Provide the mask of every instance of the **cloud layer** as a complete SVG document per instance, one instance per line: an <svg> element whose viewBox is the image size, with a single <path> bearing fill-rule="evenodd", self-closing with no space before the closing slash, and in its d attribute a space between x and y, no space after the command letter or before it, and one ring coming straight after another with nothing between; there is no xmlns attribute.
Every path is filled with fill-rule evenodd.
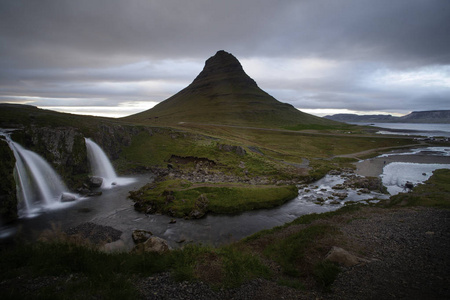
<svg viewBox="0 0 450 300"><path fill-rule="evenodd" d="M134 0L126 1L86 0L70 1L63 0L23 1L0 0L0 102L29 103L44 107L66 107L92 109L97 115L100 107L122 108L123 114L135 112L129 108L144 109L168 97L189 84L201 70L206 59L221 49L231 52L240 60L245 70L260 86L279 100L303 109L350 109L358 111L379 111L405 113L415 110L450 109L450 1L444 0L368 0L272 1L268 0L222 1L193 0L189 1L169 1Z"/></svg>

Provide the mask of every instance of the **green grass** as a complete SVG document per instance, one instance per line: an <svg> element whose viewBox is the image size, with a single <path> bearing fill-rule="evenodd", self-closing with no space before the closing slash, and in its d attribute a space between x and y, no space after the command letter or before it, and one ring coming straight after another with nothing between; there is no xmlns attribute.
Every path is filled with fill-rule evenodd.
<svg viewBox="0 0 450 300"><path fill-rule="evenodd" d="M304 215L290 222L280 226L277 226L273 228L260 231L243 239L244 242L250 242L261 238L262 237L278 232L293 225L306 224L310 224L317 220L328 219L332 217L354 212L359 210L365 206L361 204L354 204L352 205L347 205L337 210L323 213L313 213Z"/></svg>
<svg viewBox="0 0 450 300"><path fill-rule="evenodd" d="M246 251L230 246L215 249L210 247L195 245L189 245L181 249L171 251L165 254L148 253L140 254L129 253L107 254L93 248L64 241L54 241L52 242L39 242L35 244L20 244L13 247L0 249L0 261L2 288L2 299L47 299L51 298L64 299L69 299L95 296L102 299L134 299L139 298L139 294L133 282L141 277L150 276L162 272L170 271L175 280L180 281L201 279L208 282L213 282L217 288L228 287L236 287L253 278L270 278L271 274L268 268L255 256ZM217 266L220 274L219 278L206 278L199 272L197 267L202 264L208 267L209 263L209 257L217 258ZM24 289L16 283L16 279L23 283L34 281L44 283L47 278L52 278L48 284L39 284L36 288ZM12 280L10 285L7 284L8 280Z"/></svg>
<svg viewBox="0 0 450 300"><path fill-rule="evenodd" d="M323 261L316 263L314 266L313 274L316 280L321 286L327 290L329 289L332 284L336 279L341 270L340 269L337 265L329 261Z"/></svg>
<svg viewBox="0 0 450 300"><path fill-rule="evenodd" d="M271 278L271 272L269 268L261 262L260 258L246 251L237 248L233 246L227 246L220 248L216 252L221 259L223 267L224 276L223 277L223 284L227 287L236 287L249 280L256 278Z"/></svg>
<svg viewBox="0 0 450 300"><path fill-rule="evenodd" d="M287 237L280 240L276 240L271 244L265 248L264 253L267 257L277 262L281 267L284 274L295 277L300 277L307 274L308 266L307 252L311 250L316 240L321 238L335 231L334 227L327 225L321 224L310 226Z"/></svg>
<svg viewBox="0 0 450 300"><path fill-rule="evenodd" d="M291 130L299 131L302 130L322 130L320 131L327 130L351 130L356 128L356 126L343 123L339 123L341 124L325 124L327 125L319 124L298 124L294 126L289 126L283 127L284 129Z"/></svg>
<svg viewBox="0 0 450 300"><path fill-rule="evenodd" d="M203 186L200 184L193 184L184 180L166 180L148 185L135 192L131 192L131 198L139 203L144 207L140 210L146 211L150 205L155 211L171 215L177 217L192 217L191 213L198 210L202 215L207 212L220 213L235 213L250 210L264 208L268 208L280 205L294 198L298 195L298 190L295 185L287 186L269 186L263 185L257 186L233 184L214 184Z"/></svg>
<svg viewBox="0 0 450 300"><path fill-rule="evenodd" d="M79 298L94 295L100 298L117 299L132 299L137 296L137 292L130 280L130 276L136 273L146 275L165 270L169 264L167 258L151 253L140 256L125 254L106 254L89 247L59 241L47 243L37 243L33 245L20 245L13 248L0 250L0 265L2 270L1 279L5 280L19 276L23 276L30 279L51 276L61 277L63 281L58 284L51 284L43 287L39 293L27 294L27 290L23 290L15 286L11 286L5 292L11 299L16 298L55 298L62 299ZM65 282L74 275L76 279Z"/></svg>

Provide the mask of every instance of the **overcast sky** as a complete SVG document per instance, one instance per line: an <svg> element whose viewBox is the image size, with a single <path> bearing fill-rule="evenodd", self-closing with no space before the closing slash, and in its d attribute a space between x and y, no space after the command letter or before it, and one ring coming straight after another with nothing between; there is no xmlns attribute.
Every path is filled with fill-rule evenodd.
<svg viewBox="0 0 450 300"><path fill-rule="evenodd" d="M67 112L114 116L122 116L142 111L166 99L191 83L203 67L206 59L222 49L233 54L241 63L246 73L256 81L260 87L280 101L289 103L303 111L318 114L344 112L405 114L413 111L443 109L450 109L450 0L216 0L157 0L65 0L41 1L0 0L0 102L20 103Z"/></svg>

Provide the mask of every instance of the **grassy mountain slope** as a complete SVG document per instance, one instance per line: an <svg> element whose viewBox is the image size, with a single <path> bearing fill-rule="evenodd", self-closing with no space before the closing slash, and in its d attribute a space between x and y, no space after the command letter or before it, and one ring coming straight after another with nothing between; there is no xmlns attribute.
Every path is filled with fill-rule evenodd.
<svg viewBox="0 0 450 300"><path fill-rule="evenodd" d="M124 120L133 122L157 125L155 124L173 125L184 122L220 124L242 126L250 126L268 128L282 128L293 127L303 124L312 124L326 126L331 126L339 124L333 121L324 119L301 112L289 104L280 102L258 87L254 80L246 74L238 60L232 55L224 51L218 51L215 55L207 60L203 70L188 87L149 110L124 118Z"/></svg>

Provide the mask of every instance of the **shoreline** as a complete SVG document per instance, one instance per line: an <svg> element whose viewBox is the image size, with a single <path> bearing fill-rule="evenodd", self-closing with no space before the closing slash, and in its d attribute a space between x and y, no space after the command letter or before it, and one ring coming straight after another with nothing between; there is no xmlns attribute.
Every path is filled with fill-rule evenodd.
<svg viewBox="0 0 450 300"><path fill-rule="evenodd" d="M355 173L362 176L373 177L379 177L383 172L384 167L389 164L395 162L415 163L422 164L450 164L450 157L418 154L413 154L409 155L393 155L385 157L377 157L361 161L354 163L356 167Z"/></svg>

